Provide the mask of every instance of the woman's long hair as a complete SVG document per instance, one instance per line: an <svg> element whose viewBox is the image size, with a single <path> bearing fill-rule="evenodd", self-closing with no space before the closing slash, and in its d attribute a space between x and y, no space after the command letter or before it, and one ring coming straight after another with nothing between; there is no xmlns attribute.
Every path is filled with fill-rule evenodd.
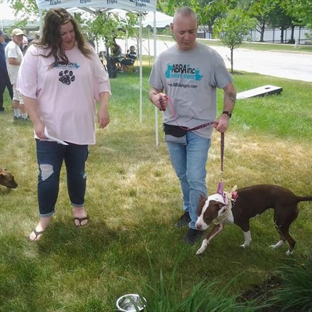
<svg viewBox="0 0 312 312"><path fill-rule="evenodd" d="M68 13L65 9L61 8L51 9L46 13L44 20L44 25L42 33L42 37L38 40L34 40L33 44L46 50L49 50L48 54L43 55L41 56L47 57L54 56L54 62L50 66L51 69L59 62L63 63L68 64L69 61L67 57L64 49L62 45L62 40L61 36L60 31L61 26L71 22L73 26L75 34L75 38L78 47L84 56L90 58L92 52L91 48L85 39L81 32L78 24L75 20L72 15Z"/></svg>

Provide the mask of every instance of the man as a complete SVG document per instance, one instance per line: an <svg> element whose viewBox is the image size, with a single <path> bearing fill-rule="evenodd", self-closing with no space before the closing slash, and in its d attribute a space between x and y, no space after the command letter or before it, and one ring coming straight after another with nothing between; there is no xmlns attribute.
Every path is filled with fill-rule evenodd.
<svg viewBox="0 0 312 312"><path fill-rule="evenodd" d="M6 34L1 29L0 32L0 113L4 112L4 108L3 106L4 104L3 95L6 87L8 89L11 100L13 97L13 92L11 83L9 78L6 64L5 53L6 41L5 43Z"/></svg>
<svg viewBox="0 0 312 312"><path fill-rule="evenodd" d="M11 83L13 87L13 99L12 103L14 114L14 120L18 120L20 119L25 120L29 120L26 111L21 94L16 90L16 83L19 69L21 63L23 59L23 54L20 48L21 43L22 45L24 33L21 29L16 28L12 32L12 40L7 45L5 49L6 63L9 76Z"/></svg>
<svg viewBox="0 0 312 312"><path fill-rule="evenodd" d="M192 244L201 238L203 232L197 230L195 226L197 218L196 212L200 194L207 196L206 177L206 165L213 127L218 131L222 133L226 131L229 125L229 121L235 104L236 94L232 76L228 73L223 60L217 52L209 47L196 41L198 24L196 15L192 9L184 7L177 10L170 27L176 41L175 45L159 55L154 64L149 80L151 87L149 97L152 103L163 112L165 137L172 165L180 181L183 197L183 205L184 213L176 226L188 225L189 229L184 238L185 242ZM220 117L215 121L216 115L216 88L224 89L223 111Z"/></svg>

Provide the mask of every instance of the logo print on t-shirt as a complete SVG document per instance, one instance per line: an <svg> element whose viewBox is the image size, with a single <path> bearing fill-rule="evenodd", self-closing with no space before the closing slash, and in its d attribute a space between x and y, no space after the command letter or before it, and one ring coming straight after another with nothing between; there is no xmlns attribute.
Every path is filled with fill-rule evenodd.
<svg viewBox="0 0 312 312"><path fill-rule="evenodd" d="M60 71L59 73L59 77L60 75L59 81L63 83L64 84L69 85L73 82L75 81L75 74L74 76L73 71L66 70L64 71Z"/></svg>
<svg viewBox="0 0 312 312"><path fill-rule="evenodd" d="M199 81L202 79L203 75L200 74L200 70L192 67L190 65L182 64L167 64L167 69L165 73L166 78L178 78L191 79Z"/></svg>

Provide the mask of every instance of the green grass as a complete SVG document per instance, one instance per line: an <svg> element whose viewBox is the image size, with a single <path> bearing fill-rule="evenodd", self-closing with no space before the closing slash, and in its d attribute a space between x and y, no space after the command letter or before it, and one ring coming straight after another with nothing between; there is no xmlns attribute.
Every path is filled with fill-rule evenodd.
<svg viewBox="0 0 312 312"><path fill-rule="evenodd" d="M285 257L286 245L279 250L271 250L268 246L277 242L278 236L274 228L271 210L251 222L252 239L251 248L242 249L238 246L243 242L243 235L238 228L229 226L213 240L203 255L199 257L194 255L200 244L189 246L181 242L186 230L175 228L174 224L182 212L180 187L170 163L162 132L159 126L160 146L155 145L154 109L147 97L148 88L147 79L150 68L144 67L142 123L139 118L139 78L137 73L124 73L111 80L112 92L110 103L111 124L105 129L97 129L97 145L91 146L87 167L88 178L86 200L86 208L90 217L89 226L82 228L74 228L65 181L65 171L63 171L56 211L52 224L39 243L29 243L26 238L38 221L38 215L36 191L37 169L32 125L28 123L13 123L11 105L6 93L6 112L0 115L0 133L2 141L0 152L0 165L13 173L20 186L12 191L0 186L0 311L85 311L115 311L115 301L123 294L136 292L147 298L151 304L161 300L164 289L167 293L164 301L170 295L177 299L176 304L184 304L185 312L194 312L187 304L198 304L200 290L207 293L213 291L222 298L229 296L229 302L251 287L264 281L281 266L301 262L311 250L312 227L311 223L312 211L310 203L300 203L301 214L291 227L291 233L298 242L293 257ZM290 188L298 195L311 195L311 181L312 91L310 83L264 76L251 73L234 74L236 87L239 92L266 84L271 84L283 87L282 95L238 101L225 140L224 187L229 190L236 184L240 187L258 183L276 183ZM220 175L220 135L214 133L209 154L207 184L211 193L216 190ZM218 110L222 111L222 92L218 92Z"/></svg>

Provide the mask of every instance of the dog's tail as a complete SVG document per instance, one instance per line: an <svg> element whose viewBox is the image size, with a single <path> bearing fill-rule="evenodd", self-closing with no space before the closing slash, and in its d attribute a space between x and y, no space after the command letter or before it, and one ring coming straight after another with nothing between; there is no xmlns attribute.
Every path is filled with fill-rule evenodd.
<svg viewBox="0 0 312 312"><path fill-rule="evenodd" d="M297 196L297 204L298 202L307 201L312 201L312 196Z"/></svg>

